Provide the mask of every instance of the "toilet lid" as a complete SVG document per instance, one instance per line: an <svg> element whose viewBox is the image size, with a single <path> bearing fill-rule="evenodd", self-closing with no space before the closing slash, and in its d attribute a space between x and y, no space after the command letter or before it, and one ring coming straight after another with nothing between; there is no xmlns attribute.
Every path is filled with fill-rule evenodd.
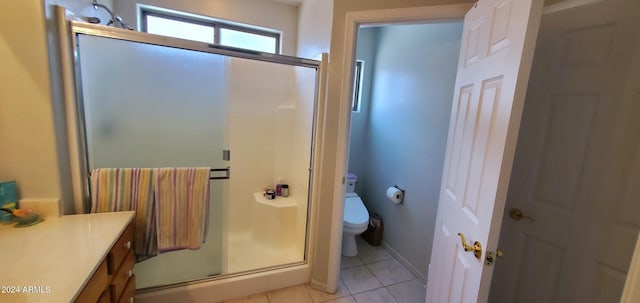
<svg viewBox="0 0 640 303"><path fill-rule="evenodd" d="M344 207L344 223L354 225L360 225L368 223L369 218L369 214L360 197L357 196L353 197L346 197Z"/></svg>

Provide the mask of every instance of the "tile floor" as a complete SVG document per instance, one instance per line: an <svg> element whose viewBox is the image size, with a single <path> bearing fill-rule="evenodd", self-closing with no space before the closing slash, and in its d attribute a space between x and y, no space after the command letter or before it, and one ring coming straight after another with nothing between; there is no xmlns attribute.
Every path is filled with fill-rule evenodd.
<svg viewBox="0 0 640 303"><path fill-rule="evenodd" d="M226 303L353 303L424 303L425 289L423 283L407 270L381 247L373 247L357 236L359 253L357 257L342 257L340 279L338 289L335 294L329 294L313 289L308 285L300 285L259 294L239 299L224 301Z"/></svg>

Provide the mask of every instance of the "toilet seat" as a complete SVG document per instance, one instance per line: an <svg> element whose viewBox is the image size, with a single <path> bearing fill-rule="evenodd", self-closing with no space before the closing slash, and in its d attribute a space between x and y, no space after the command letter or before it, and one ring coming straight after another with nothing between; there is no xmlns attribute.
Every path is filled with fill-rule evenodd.
<svg viewBox="0 0 640 303"><path fill-rule="evenodd" d="M367 210L362 201L358 195L354 193L350 193L346 195L344 205L344 218L343 223L344 227L349 228L360 228L368 226L369 218L369 214Z"/></svg>

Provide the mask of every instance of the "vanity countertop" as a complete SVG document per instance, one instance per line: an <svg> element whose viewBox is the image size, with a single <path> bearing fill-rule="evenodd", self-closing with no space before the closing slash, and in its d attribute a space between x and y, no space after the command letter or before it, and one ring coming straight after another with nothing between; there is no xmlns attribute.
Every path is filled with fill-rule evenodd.
<svg viewBox="0 0 640 303"><path fill-rule="evenodd" d="M99 264L132 219L134 211L75 215L50 218L46 218L44 222L28 227L16 228L9 226L0 226L0 282L0 302L30 303L41 302L73 302Z"/></svg>

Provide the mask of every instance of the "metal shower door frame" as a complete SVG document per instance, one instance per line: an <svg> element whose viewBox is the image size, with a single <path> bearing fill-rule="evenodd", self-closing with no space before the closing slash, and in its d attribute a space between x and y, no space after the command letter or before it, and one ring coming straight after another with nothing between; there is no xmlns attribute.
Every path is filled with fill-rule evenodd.
<svg viewBox="0 0 640 303"><path fill-rule="evenodd" d="M314 93L312 131L311 138L309 166L309 189L307 195L307 219L305 235L304 259L294 264L285 264L256 270L261 272L302 263L306 264L309 260L309 243L312 221L311 215L315 174L317 131L319 116L319 99L322 92L319 86L322 82L322 69L326 70L327 58L325 54L322 61L268 53L223 46L123 29L75 21L61 21L64 15L63 10L58 10L57 15L60 44L63 67L63 80L65 89L74 93L65 93L65 102L68 132L70 139L70 149L77 149L77 157L71 156L71 162L76 161L77 167L72 166L73 174L81 174L82 188L76 188L78 181L74 186L74 196L76 200L82 196L82 211L78 210L78 202L76 201L76 212L86 212L90 209L89 162L83 100L81 68L79 58L79 45L78 38L80 34L148 44L214 54L231 57L316 69L316 84ZM235 276L239 274L232 274L209 278L205 278L197 281L212 280ZM175 285L159 286L159 288L173 287L182 284L190 284L198 281L176 283Z"/></svg>

